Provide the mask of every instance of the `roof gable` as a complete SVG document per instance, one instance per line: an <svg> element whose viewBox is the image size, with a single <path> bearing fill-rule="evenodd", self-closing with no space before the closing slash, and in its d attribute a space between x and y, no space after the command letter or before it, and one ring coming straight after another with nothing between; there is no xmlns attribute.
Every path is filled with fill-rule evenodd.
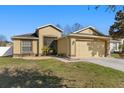
<svg viewBox="0 0 124 93"><path fill-rule="evenodd" d="M97 30L95 30L97 29L91 26L87 26L89 27L86 27L77 31L76 31L72 33L79 34L84 34L93 35L106 36Z"/></svg>
<svg viewBox="0 0 124 93"><path fill-rule="evenodd" d="M48 24L37 28L37 30L44 28L49 27L49 26L54 28L61 32L63 32L63 30L54 25L50 24Z"/></svg>
<svg viewBox="0 0 124 93"><path fill-rule="evenodd" d="M17 38L38 38L38 33L37 33L40 29L48 27L51 27L62 33L64 31L59 28L51 24L47 24L49 25L43 25L45 26L38 27L34 33L30 33L26 34L13 36L12 39Z"/></svg>

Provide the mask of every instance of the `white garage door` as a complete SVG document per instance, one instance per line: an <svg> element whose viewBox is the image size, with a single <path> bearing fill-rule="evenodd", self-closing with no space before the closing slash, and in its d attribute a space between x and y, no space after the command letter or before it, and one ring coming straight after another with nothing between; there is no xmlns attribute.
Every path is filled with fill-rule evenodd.
<svg viewBox="0 0 124 93"><path fill-rule="evenodd" d="M104 57L105 55L105 42L100 40L95 40L93 41L76 41L76 57L80 58L93 57Z"/></svg>

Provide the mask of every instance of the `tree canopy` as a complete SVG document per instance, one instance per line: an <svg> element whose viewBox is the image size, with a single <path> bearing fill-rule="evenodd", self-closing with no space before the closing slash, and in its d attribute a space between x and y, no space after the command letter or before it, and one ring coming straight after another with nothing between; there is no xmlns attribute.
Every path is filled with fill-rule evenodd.
<svg viewBox="0 0 124 93"><path fill-rule="evenodd" d="M7 39L6 38L4 35L0 35L0 46L6 46Z"/></svg>
<svg viewBox="0 0 124 93"><path fill-rule="evenodd" d="M6 41L6 37L4 35L0 35L0 41Z"/></svg>
<svg viewBox="0 0 124 93"><path fill-rule="evenodd" d="M84 27L79 23L77 22L72 25L68 25L68 24L63 27L59 24L55 25L58 27L64 30L64 35L68 35L69 34L82 28Z"/></svg>
<svg viewBox="0 0 124 93"><path fill-rule="evenodd" d="M117 12L115 16L115 21L113 25L111 26L110 27L109 32L110 36L114 37L112 38L120 37L124 37L124 12L122 12L121 10Z"/></svg>
<svg viewBox="0 0 124 93"><path fill-rule="evenodd" d="M105 11L109 11L116 12L119 10L124 11L124 5L105 5ZM95 8L96 10L100 8L101 7L103 6L100 5L99 5L95 6ZM89 11L90 7L90 5L88 8Z"/></svg>

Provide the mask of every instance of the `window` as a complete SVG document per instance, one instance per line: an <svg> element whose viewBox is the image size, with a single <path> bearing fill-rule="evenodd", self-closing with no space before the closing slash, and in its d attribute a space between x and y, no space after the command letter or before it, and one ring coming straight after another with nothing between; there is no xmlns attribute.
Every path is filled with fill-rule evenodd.
<svg viewBox="0 0 124 93"><path fill-rule="evenodd" d="M22 49L22 53L31 53L32 51L32 41L22 41L22 45L21 43Z"/></svg>
<svg viewBox="0 0 124 93"><path fill-rule="evenodd" d="M113 48L116 52L117 48L117 43L113 43Z"/></svg>

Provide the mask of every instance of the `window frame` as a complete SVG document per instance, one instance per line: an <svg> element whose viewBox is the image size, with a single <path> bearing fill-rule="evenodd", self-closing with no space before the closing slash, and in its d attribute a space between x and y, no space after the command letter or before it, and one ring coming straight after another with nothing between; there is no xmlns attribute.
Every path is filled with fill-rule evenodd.
<svg viewBox="0 0 124 93"><path fill-rule="evenodd" d="M22 40L21 43L21 53L24 54L32 53L33 49L32 42L32 40ZM23 47L24 48L31 48L31 50L29 51L24 51ZM28 43L27 45L25 44L24 46L24 42L28 42L27 41L31 43L29 47Z"/></svg>

